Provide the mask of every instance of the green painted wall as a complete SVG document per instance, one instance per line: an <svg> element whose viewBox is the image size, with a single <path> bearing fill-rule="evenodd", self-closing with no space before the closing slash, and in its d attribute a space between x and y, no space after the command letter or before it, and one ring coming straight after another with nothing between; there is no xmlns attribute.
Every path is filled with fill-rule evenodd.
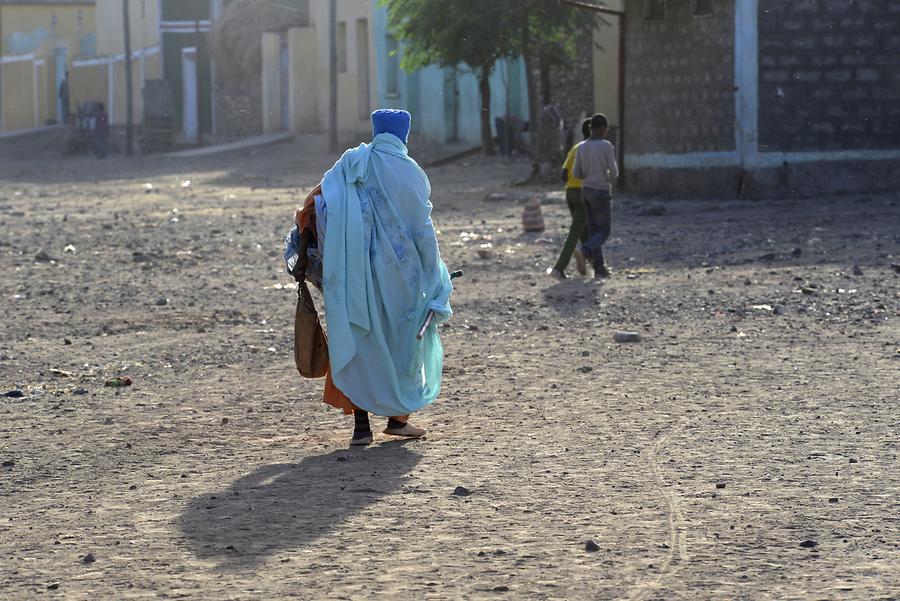
<svg viewBox="0 0 900 601"><path fill-rule="evenodd" d="M167 32L163 30L161 37L163 60L163 73L172 90L176 114L176 122L181 126L183 111L183 89L182 52L184 48L197 47L198 94L200 101L199 123L203 132L207 133L211 131L212 117L212 93L211 68L207 45L207 32L194 33ZM181 0L162 0L161 21L189 21L210 19L210 0L192 0L188 2Z"/></svg>

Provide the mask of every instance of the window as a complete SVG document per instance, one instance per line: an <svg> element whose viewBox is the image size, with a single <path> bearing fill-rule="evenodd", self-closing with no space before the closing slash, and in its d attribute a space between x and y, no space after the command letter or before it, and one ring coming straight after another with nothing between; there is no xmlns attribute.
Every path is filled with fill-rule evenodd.
<svg viewBox="0 0 900 601"><path fill-rule="evenodd" d="M712 14L712 0L693 0L693 16L707 16Z"/></svg>
<svg viewBox="0 0 900 601"><path fill-rule="evenodd" d="M84 35L79 38L79 55L85 57L92 56L96 56L96 33L92 32Z"/></svg>
<svg viewBox="0 0 900 601"><path fill-rule="evenodd" d="M646 21L662 20L666 18L666 4L665 0L644 0L644 17Z"/></svg>
<svg viewBox="0 0 900 601"><path fill-rule="evenodd" d="M347 48L347 22L339 22L337 25L337 71L340 73L345 73L348 71Z"/></svg>
<svg viewBox="0 0 900 601"><path fill-rule="evenodd" d="M389 98L399 98L399 76L400 66L399 45L396 39L392 35L387 35L385 44L387 52L386 67L386 96Z"/></svg>

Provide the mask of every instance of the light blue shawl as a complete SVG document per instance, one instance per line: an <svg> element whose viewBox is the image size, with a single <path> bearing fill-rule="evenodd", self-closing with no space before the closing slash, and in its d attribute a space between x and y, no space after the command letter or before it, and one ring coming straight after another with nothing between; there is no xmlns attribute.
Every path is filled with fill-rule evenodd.
<svg viewBox="0 0 900 601"><path fill-rule="evenodd" d="M431 215L430 184L424 172L408 154L406 147L393 133L376 135L372 143L348 150L323 178L322 189L327 209L327 226L325 235L323 288L332 378L338 388L359 408L380 416L398 416L412 413L433 402L439 393L444 353L436 327L452 315L449 300L452 289L446 264L441 260ZM422 340L415 338L430 309L437 314Z"/></svg>

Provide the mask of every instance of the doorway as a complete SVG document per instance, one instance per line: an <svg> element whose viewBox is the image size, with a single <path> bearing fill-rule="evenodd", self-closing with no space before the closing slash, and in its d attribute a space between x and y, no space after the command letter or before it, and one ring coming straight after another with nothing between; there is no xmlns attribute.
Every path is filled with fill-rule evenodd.
<svg viewBox="0 0 900 601"><path fill-rule="evenodd" d="M290 131L290 80L289 76L290 62L289 45L286 33L281 35L280 58L280 94L281 116L281 129L285 131Z"/></svg>
<svg viewBox="0 0 900 601"><path fill-rule="evenodd" d="M199 135L198 93L197 76L197 52L195 47L190 47L182 49L182 121L184 137L189 140L197 140Z"/></svg>

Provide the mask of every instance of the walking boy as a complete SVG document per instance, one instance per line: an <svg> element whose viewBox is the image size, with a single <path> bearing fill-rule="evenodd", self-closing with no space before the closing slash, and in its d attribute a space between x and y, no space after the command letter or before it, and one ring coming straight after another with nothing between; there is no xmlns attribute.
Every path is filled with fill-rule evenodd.
<svg viewBox="0 0 900 601"><path fill-rule="evenodd" d="M582 197L582 181L574 176L573 167L577 150L583 142L579 142L570 149L563 167L562 178L566 183L565 193L572 220L571 226L557 262L553 268L548 271L550 276L560 280L566 278L565 271L574 252L576 263L576 269L580 275L587 275L585 258L576 246L579 241L583 244L587 242L587 230L585 206ZM582 121L582 130L584 141L590 137L590 130L591 118Z"/></svg>
<svg viewBox="0 0 900 601"><path fill-rule="evenodd" d="M582 252L587 260L592 262L596 278L610 277L610 272L605 263L602 246L610 236L611 228L611 202L612 185L619 174L613 145L605 139L608 128L608 120L605 115L598 113L591 117L591 137L577 147L573 171L575 177L583 180L582 194L587 212L588 232L588 241L582 245Z"/></svg>

